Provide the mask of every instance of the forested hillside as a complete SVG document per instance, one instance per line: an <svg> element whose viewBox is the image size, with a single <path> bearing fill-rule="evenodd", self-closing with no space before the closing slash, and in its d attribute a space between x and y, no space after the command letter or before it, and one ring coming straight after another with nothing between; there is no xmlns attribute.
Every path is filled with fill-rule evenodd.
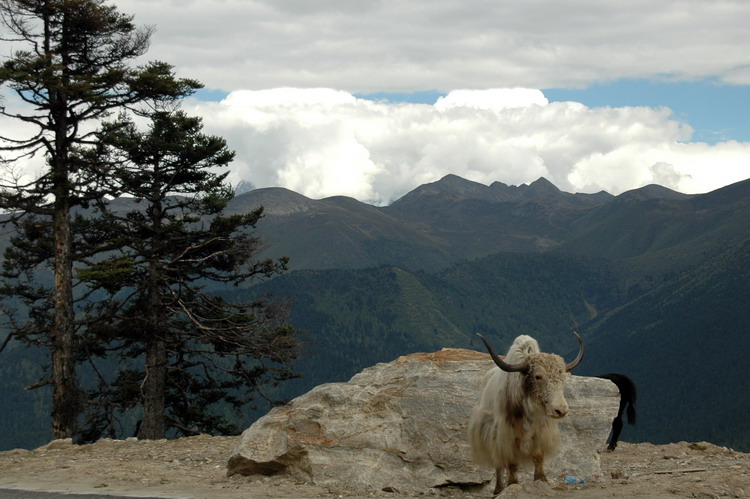
<svg viewBox="0 0 750 499"><path fill-rule="evenodd" d="M625 372L632 376L639 388L639 422L636 427L624 429L626 435L657 444L685 440L705 440L747 451L750 447L750 431L747 424L747 415L750 411L750 388L747 375L747 355L750 349L750 238L729 247L706 262L628 303L592 321L583 328L589 338L589 355L580 370L582 374L597 374L605 372Z"/></svg>
<svg viewBox="0 0 750 499"><path fill-rule="evenodd" d="M365 367L414 351L433 351L446 347L483 348L475 333L480 332L502 348L510 343L517 334L529 334L538 337L544 347L562 353L577 346L570 330L621 302L623 290L619 289L619 280L610 278L614 270L604 262L563 255L512 254L500 253L479 260L459 264L439 273L414 272L392 267L351 271L297 271L243 292L255 296L270 292L293 299L292 323L303 330L303 355L296 368L304 377L296 383L304 390L322 382L346 379Z"/></svg>

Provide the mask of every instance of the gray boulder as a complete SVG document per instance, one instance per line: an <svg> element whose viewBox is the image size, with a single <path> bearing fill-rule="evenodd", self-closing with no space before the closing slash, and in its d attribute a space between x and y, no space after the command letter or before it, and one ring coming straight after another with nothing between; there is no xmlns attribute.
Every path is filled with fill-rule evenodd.
<svg viewBox="0 0 750 499"><path fill-rule="evenodd" d="M228 475L285 474L323 486L365 493L383 490L417 495L436 487L484 488L492 481L495 472L474 466L466 434L470 410L478 402L482 375L494 365L487 354L462 349L444 349L434 353L416 353L363 370L346 383L332 383L319 386L282 407L274 408L243 433L228 463ZM608 380L571 376L565 390L571 413L561 421L561 447L559 455L546 466L549 480L561 482L569 474L589 481L600 476L599 453L603 448L619 403L619 395L615 386ZM531 479L521 474L520 480Z"/></svg>

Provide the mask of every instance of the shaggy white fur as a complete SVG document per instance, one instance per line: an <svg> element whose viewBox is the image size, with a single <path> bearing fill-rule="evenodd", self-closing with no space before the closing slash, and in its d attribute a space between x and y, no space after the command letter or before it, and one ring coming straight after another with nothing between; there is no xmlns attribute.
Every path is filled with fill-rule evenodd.
<svg viewBox="0 0 750 499"><path fill-rule="evenodd" d="M546 480L543 468L545 458L555 454L559 444L559 434L557 419L568 413L568 406L563 393L567 373L564 361L560 356L541 352L537 341L530 336L522 335L515 339L505 359L508 364L528 363L528 369L521 372L506 372L495 366L485 374L480 402L473 410L469 424L469 437L475 461L479 464L496 469L497 475L496 494L503 489L502 477L504 468L509 470L508 483L517 483L516 473L519 465L533 463L535 468L535 480Z"/></svg>

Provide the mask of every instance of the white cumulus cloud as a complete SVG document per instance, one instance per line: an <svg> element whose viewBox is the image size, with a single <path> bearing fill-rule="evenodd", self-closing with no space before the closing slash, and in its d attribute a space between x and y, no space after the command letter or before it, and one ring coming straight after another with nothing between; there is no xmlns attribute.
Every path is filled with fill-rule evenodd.
<svg viewBox="0 0 750 499"><path fill-rule="evenodd" d="M536 89L517 88L507 89L499 89L475 90L456 90L445 96L438 98L434 107L439 110L444 110L455 107L468 107L478 109L486 109L499 110L511 108L525 107L531 105L547 105L548 101L542 92Z"/></svg>
<svg viewBox="0 0 750 499"><path fill-rule="evenodd" d="M673 118L671 110L642 107L590 108L575 102L548 103L541 91L528 89L455 90L433 105L369 101L335 89L283 89L233 92L221 103L209 103L190 100L185 103L186 111L203 116L207 131L225 137L238 154L230 175L233 182L246 180L258 187L284 186L314 199L341 194L376 203L389 203L417 186L451 173L486 184L496 181L517 185L545 177L562 189L573 192L595 192L603 189L614 194L654 182L682 192L703 192L750 177L750 143L724 142L713 145L690 142L692 131L688 125Z"/></svg>

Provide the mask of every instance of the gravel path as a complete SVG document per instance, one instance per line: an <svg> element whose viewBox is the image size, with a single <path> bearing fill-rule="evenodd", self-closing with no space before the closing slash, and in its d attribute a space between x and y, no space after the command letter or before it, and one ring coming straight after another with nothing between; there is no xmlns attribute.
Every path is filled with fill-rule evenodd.
<svg viewBox="0 0 750 499"><path fill-rule="evenodd" d="M70 494L87 494L150 497L221 498L231 499L262 498L359 497L349 494L343 485L340 490L325 489L310 483L299 482L284 476L266 477L226 476L226 462L237 441L236 437L198 436L173 440L140 441L135 439L121 440L102 440L93 444L80 446L58 440L32 451L18 450L0 452L0 488L5 490L0 497L32 497L27 495L2 495L25 490L52 491ZM615 452L602 452L603 479L585 484L565 485L528 482L507 488L501 496L506 498L556 497L598 498L603 497L750 497L750 455L710 444L681 442L676 444L662 445L621 443ZM472 494L459 489L444 488L426 492L435 495L465 497L491 497L490 492ZM394 493L375 491L369 497L395 497Z"/></svg>

